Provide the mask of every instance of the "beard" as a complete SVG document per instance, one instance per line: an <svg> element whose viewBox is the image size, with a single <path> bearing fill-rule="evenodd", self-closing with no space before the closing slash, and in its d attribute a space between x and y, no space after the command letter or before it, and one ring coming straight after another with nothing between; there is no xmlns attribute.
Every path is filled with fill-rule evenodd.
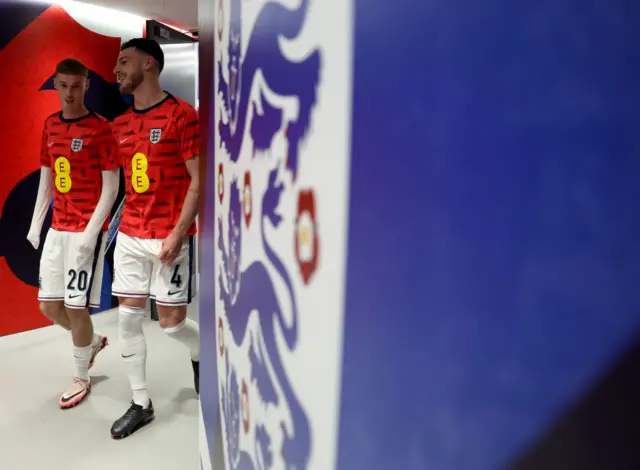
<svg viewBox="0 0 640 470"><path fill-rule="evenodd" d="M120 92L125 94L129 94L134 92L140 85L144 80L142 72L133 72L127 76L125 80L120 83Z"/></svg>

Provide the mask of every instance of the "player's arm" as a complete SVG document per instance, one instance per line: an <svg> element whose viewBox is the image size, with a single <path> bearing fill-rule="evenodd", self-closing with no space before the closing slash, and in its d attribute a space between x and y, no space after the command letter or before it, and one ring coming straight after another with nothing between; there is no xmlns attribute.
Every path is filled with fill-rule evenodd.
<svg viewBox="0 0 640 470"><path fill-rule="evenodd" d="M198 213L199 185L199 129L197 112L192 108L188 108L178 122L177 128L179 129L181 141L181 148L180 155L186 166L187 171L190 177L190 183L178 221L171 233L164 241L158 259L170 265L174 263L182 245L184 237L194 222Z"/></svg>
<svg viewBox="0 0 640 470"><path fill-rule="evenodd" d="M199 125L197 112L194 108L190 107L185 110L180 120L178 126L181 138L181 157L185 164L191 180L180 217L173 231L176 237L181 240L195 221L198 212L199 198Z"/></svg>
<svg viewBox="0 0 640 470"><path fill-rule="evenodd" d="M34 248L38 249L40 242L40 236L45 219L48 212L53 194L53 177L47 147L47 134L45 129L42 134L41 145L40 163L41 163L40 177L37 196L31 223L27 238Z"/></svg>
<svg viewBox="0 0 640 470"><path fill-rule="evenodd" d="M199 197L199 156L196 156L186 161L185 164L191 180L185 199L182 211L178 221L173 231L177 237L183 238L194 222L198 213Z"/></svg>
<svg viewBox="0 0 640 470"><path fill-rule="evenodd" d="M170 265L174 263L180 251L184 237L191 226L194 222L198 212L199 184L199 157L195 156L185 162L186 167L191 179L190 183L179 219L171 234L163 242L162 249L158 255L158 259Z"/></svg>
<svg viewBox="0 0 640 470"><path fill-rule="evenodd" d="M40 236L45 219L50 206L53 193L53 183L52 170L50 167L42 166L40 172L40 179L36 201L30 227L27 238L34 248L38 249L40 242Z"/></svg>
<svg viewBox="0 0 640 470"><path fill-rule="evenodd" d="M85 238L86 248L93 248L103 226L111 211L117 197L120 180L119 174L120 168L119 149L111 128L107 122L103 127L99 147L99 154L102 182L102 188L100 197L89 222L85 230Z"/></svg>
<svg viewBox="0 0 640 470"><path fill-rule="evenodd" d="M103 225L109 215L117 197L119 186L119 168L102 171L102 188L101 195L90 220L85 230L88 239L97 239Z"/></svg>

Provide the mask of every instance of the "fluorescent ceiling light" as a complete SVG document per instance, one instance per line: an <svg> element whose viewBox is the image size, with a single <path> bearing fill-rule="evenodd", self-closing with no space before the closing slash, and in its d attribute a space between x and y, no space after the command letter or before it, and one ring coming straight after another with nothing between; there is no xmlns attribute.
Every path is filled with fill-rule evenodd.
<svg viewBox="0 0 640 470"><path fill-rule="evenodd" d="M146 19L138 15L110 8L91 4L72 0L54 0L52 3L60 5L73 16L91 16L94 20L98 18L105 22L123 22L138 25L145 22Z"/></svg>

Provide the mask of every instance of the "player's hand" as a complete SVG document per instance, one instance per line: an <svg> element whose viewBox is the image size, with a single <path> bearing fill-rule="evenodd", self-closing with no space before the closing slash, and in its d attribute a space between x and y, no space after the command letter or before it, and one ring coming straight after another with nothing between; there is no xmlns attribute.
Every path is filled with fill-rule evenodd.
<svg viewBox="0 0 640 470"><path fill-rule="evenodd" d="M163 240L161 251L158 255L158 259L163 262L170 266L174 264L181 250L183 242L183 238L175 234L176 233L171 233L168 237Z"/></svg>
<svg viewBox="0 0 640 470"><path fill-rule="evenodd" d="M95 252L97 240L97 235L92 234L85 231L80 234L77 244L78 254L82 256L89 254L93 254Z"/></svg>
<svg viewBox="0 0 640 470"><path fill-rule="evenodd" d="M40 242L40 235L39 233L35 233L29 232L27 236L27 239L36 251L37 250L39 246Z"/></svg>

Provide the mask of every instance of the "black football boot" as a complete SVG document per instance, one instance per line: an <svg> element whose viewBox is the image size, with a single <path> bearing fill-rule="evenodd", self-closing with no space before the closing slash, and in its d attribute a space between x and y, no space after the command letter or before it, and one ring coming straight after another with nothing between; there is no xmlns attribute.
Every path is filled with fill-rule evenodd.
<svg viewBox="0 0 640 470"><path fill-rule="evenodd" d="M153 406L150 400L149 405L145 410L143 407L132 402L130 407L122 417L115 421L111 429L112 438L117 439L122 439L130 435L142 427L150 423L155 418Z"/></svg>

